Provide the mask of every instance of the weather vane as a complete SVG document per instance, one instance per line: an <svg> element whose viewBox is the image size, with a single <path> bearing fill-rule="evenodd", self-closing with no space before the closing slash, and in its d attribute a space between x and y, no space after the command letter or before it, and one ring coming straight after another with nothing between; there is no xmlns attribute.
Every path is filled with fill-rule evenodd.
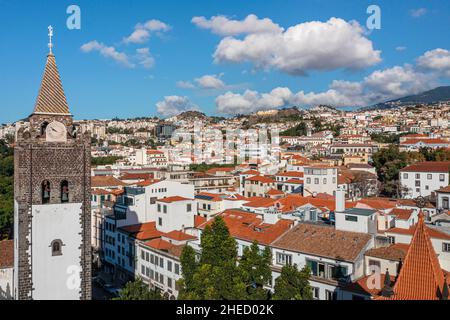
<svg viewBox="0 0 450 320"><path fill-rule="evenodd" d="M51 25L49 25L48 28L49 44L48 42L49 53L52 54L52 48L53 46L52 41L53 33L53 29Z"/></svg>

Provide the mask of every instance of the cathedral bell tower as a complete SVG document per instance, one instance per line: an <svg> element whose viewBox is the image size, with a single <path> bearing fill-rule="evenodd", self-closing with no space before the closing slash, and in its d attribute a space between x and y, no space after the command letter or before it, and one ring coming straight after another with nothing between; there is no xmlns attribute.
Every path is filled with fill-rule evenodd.
<svg viewBox="0 0 450 320"><path fill-rule="evenodd" d="M29 123L16 128L14 159L15 174L14 179L14 199L15 203L14 222L14 299L27 299L66 300L91 299L90 188L90 134L81 132L81 128L74 124L66 99L54 56L52 52L52 43L53 29L49 26L49 51L40 88L34 110L28 119Z"/></svg>

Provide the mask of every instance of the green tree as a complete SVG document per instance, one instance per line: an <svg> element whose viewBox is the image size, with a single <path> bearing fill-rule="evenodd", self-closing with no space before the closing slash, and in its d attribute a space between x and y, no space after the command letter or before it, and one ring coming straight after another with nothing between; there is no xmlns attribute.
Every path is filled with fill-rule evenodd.
<svg viewBox="0 0 450 320"><path fill-rule="evenodd" d="M110 165L115 164L117 160L123 159L123 157L117 156L108 156L104 157L92 157L91 159L91 163L93 166L106 165Z"/></svg>
<svg viewBox="0 0 450 320"><path fill-rule="evenodd" d="M159 289L152 289L139 278L134 281L129 281L121 291L120 289L119 297L112 299L115 300L162 300L163 298Z"/></svg>
<svg viewBox="0 0 450 320"><path fill-rule="evenodd" d="M229 231L222 217L218 216L214 220L211 225L206 226L202 233L201 242L201 252L198 264L193 262L193 255L191 249L185 247L182 254L183 258L181 262L182 268L183 276L179 283L182 287L180 299L233 300L246 299L246 287L241 272L237 265L237 245L235 239L229 235ZM183 268L187 268L186 272Z"/></svg>
<svg viewBox="0 0 450 320"><path fill-rule="evenodd" d="M298 270L297 265L287 265L282 268L280 276L275 280L275 283L273 299L276 300L312 300L312 289L309 283L310 274L311 274L309 267L305 266L302 270Z"/></svg>
<svg viewBox="0 0 450 320"><path fill-rule="evenodd" d="M263 287L272 281L272 273L270 267L272 257L270 249L267 246L262 252L260 249L256 240L250 247L246 247L239 262L239 268L246 286L247 298L253 300L262 300L270 298L270 291Z"/></svg>
<svg viewBox="0 0 450 320"><path fill-rule="evenodd" d="M14 195L14 163L13 150L6 141L0 139L0 240L9 236L12 228L14 207L13 199Z"/></svg>
<svg viewBox="0 0 450 320"><path fill-rule="evenodd" d="M182 271L183 277L178 281L178 285L180 289L179 292L179 299L194 299L194 297L189 294L195 291L195 286L194 277L199 267L199 265L196 259L196 254L194 249L189 246L185 246L180 257L181 267L182 265Z"/></svg>
<svg viewBox="0 0 450 320"><path fill-rule="evenodd" d="M308 128L306 122L302 121L298 124L298 125L292 128L291 128L279 133L280 136L303 136L307 135L307 132Z"/></svg>

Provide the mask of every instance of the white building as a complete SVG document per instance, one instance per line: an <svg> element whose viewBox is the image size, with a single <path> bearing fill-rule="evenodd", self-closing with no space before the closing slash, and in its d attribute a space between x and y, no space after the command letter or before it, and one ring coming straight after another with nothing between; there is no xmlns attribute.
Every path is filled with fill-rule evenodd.
<svg viewBox="0 0 450 320"><path fill-rule="evenodd" d="M409 199L413 199L420 196L425 197L432 195L436 191L449 185L450 162L422 162L411 165L400 170L400 182L403 189L403 197Z"/></svg>
<svg viewBox="0 0 450 320"><path fill-rule="evenodd" d="M14 284L13 286L14 274L14 255L13 240L4 240L0 242L0 300L13 300L13 292Z"/></svg>
<svg viewBox="0 0 450 320"><path fill-rule="evenodd" d="M318 166L305 166L304 177L303 179L304 183L304 190L303 192L304 196L308 196L313 195L320 193L325 193L334 196L337 189L337 184L338 170L336 167Z"/></svg>

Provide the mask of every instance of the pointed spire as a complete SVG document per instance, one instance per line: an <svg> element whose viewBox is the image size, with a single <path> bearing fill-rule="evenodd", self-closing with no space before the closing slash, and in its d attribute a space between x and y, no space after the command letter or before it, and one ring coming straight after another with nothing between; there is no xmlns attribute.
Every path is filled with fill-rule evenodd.
<svg viewBox="0 0 450 320"><path fill-rule="evenodd" d="M424 214L420 212L418 222L408 251L397 279L393 287L393 295L390 299L405 300L435 300L440 298L439 293L444 291L444 274L440 266L440 264L434 249L424 221Z"/></svg>
<svg viewBox="0 0 450 320"><path fill-rule="evenodd" d="M49 26L49 42L48 46L50 51L48 55L40 88L36 102L33 114L57 114L70 115L70 113L66 98L56 63L55 57L52 52L53 43L52 43L53 29Z"/></svg>
<svg viewBox="0 0 450 320"><path fill-rule="evenodd" d="M447 275L445 275L444 280L444 285L443 287L441 300L448 300L449 298L449 289L447 279Z"/></svg>
<svg viewBox="0 0 450 320"><path fill-rule="evenodd" d="M393 294L393 290L391 285L391 281L389 271L387 268L386 271L384 282L384 286L381 292L381 295L384 297L391 297Z"/></svg>

